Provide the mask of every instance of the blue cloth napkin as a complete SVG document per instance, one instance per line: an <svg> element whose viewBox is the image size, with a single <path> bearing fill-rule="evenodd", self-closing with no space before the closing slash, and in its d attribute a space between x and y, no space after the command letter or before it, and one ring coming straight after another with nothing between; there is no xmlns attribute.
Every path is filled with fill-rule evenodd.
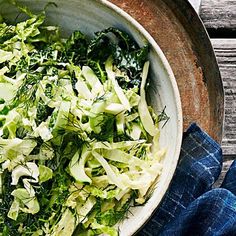
<svg viewBox="0 0 236 236"><path fill-rule="evenodd" d="M184 235L188 236L191 235L207 236L226 235L236 235L236 162L233 163L226 176L222 184L221 188L211 188L219 176L222 168L222 151L219 145L208 135L199 128L196 124L192 124L184 134L179 163L169 189L157 210L151 219L137 235L142 236L169 235L167 236Z"/></svg>

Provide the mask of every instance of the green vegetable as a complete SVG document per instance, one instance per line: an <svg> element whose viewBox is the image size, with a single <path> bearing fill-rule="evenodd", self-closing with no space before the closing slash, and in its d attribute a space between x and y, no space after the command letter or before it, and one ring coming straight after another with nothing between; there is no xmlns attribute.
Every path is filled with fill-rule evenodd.
<svg viewBox="0 0 236 236"><path fill-rule="evenodd" d="M35 15L28 8L18 6L22 13L29 15L26 20L12 25L0 18L0 235L67 235L118 235L117 223L125 219L130 208L135 205L140 205L146 202L152 189L152 185L159 176L162 170L161 160L166 152L158 146L158 123L168 118L164 110L159 116L146 104L145 89L148 73L148 46L141 47L126 33L115 28L109 28L96 33L94 38L90 39L80 31L76 31L67 39L61 38L59 28L55 26L44 26L45 12Z"/></svg>
<svg viewBox="0 0 236 236"><path fill-rule="evenodd" d="M149 63L147 61L144 66L142 77L141 90L140 88L141 93L140 97L141 95L140 101L138 107L138 109L140 116L141 121L145 129L151 136L155 136L156 132L157 134L157 129L154 124L153 118L152 118L150 113L148 109L148 106L146 100L145 89L146 79L147 79Z"/></svg>
<svg viewBox="0 0 236 236"><path fill-rule="evenodd" d="M53 171L49 168L47 166L41 165L39 163L39 183L41 183L45 182L49 180L53 177Z"/></svg>

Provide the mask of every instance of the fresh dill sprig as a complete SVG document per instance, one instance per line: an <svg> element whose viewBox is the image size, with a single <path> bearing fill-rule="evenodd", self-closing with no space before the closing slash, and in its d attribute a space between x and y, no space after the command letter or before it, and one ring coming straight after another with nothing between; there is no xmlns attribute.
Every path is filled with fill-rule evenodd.
<svg viewBox="0 0 236 236"><path fill-rule="evenodd" d="M165 110L166 110L166 106L165 106L162 111L158 116L157 122L159 123L163 121L165 121L163 125L162 124L162 128L166 125L170 118L167 114Z"/></svg>

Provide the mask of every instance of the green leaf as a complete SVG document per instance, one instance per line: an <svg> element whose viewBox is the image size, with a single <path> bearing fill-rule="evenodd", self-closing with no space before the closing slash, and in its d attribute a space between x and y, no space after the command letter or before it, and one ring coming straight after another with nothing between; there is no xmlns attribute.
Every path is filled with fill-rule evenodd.
<svg viewBox="0 0 236 236"><path fill-rule="evenodd" d="M84 34L83 35L80 31L77 31L73 32L69 39L66 41L65 46L64 56L66 59L67 60L72 62L77 65L86 60L87 56L87 44L88 46L87 40Z"/></svg>
<svg viewBox="0 0 236 236"><path fill-rule="evenodd" d="M40 208L39 204L36 198L37 197L31 197L29 193L26 189L20 188L18 188L11 193L12 196L14 196L14 200L10 209L9 214L8 212L8 217L15 220L17 219L18 213L19 210L30 214L35 214L39 212Z"/></svg>
<svg viewBox="0 0 236 236"><path fill-rule="evenodd" d="M80 157L80 151L76 152L71 161L69 165L70 174L75 178L75 180L83 183L87 183L91 184L92 182L91 178L89 178L87 174L85 172L85 166L87 159L91 154L91 151L89 150L84 146L82 150L83 150Z"/></svg>
<svg viewBox="0 0 236 236"><path fill-rule="evenodd" d="M39 165L39 183L42 183L47 181L51 179L52 179L53 175L53 171L49 168L48 167L43 165Z"/></svg>

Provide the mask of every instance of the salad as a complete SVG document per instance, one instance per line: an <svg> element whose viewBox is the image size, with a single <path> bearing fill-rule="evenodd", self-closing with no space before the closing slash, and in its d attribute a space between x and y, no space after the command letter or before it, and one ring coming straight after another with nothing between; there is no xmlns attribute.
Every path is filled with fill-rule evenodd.
<svg viewBox="0 0 236 236"><path fill-rule="evenodd" d="M157 114L147 105L145 92L148 86L148 74L149 68L148 55L149 49L148 45L141 47L126 33L116 28L109 28L95 33L93 39L78 31L74 32L66 39L61 37L59 27L43 25L46 16L45 11L35 15L25 7L18 6L22 14L26 14L28 18L24 21L12 25L1 17L0 28L0 236L17 235L31 235L35 236L46 235L54 236L87 235L119 235L119 230L115 225L127 217L130 207L145 204L152 192L153 183L157 180L162 170L161 161L166 151L160 148L158 142L159 134L158 123L168 118L164 111Z"/></svg>

